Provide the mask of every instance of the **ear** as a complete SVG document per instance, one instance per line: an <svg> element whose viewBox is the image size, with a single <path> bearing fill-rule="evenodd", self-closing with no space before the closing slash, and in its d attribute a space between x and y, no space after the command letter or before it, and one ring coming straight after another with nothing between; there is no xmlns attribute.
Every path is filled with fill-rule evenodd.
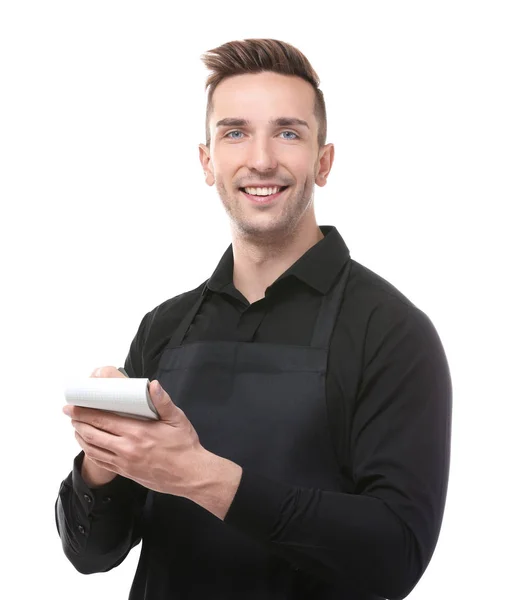
<svg viewBox="0 0 512 600"><path fill-rule="evenodd" d="M215 179L212 166L211 155L210 150L207 146L203 144L199 144L199 156L200 160L205 176L205 180L208 186L213 186Z"/></svg>
<svg viewBox="0 0 512 600"><path fill-rule="evenodd" d="M321 187L325 186L327 182L327 178L332 166L334 158L334 144L326 144L320 149L318 161L318 169L315 181L316 184Z"/></svg>

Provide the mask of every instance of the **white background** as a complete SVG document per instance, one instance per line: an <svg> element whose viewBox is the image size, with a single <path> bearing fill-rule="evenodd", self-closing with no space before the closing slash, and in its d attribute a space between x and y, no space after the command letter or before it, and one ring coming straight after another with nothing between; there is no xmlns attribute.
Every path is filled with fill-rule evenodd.
<svg viewBox="0 0 512 600"><path fill-rule="evenodd" d="M317 223L336 225L355 259L390 281L430 316L441 337L450 363L454 394L452 466L445 520L434 558L410 598L416 600L488 599L512 597L508 575L510 564L510 403L510 220L512 148L511 31L510 3L491 1L318 2L301 5L292 0L245 2L3 1L0 10L0 225L3 410L1 448L3 586L16 585L9 598L127 599L141 546L118 568L106 574L80 576L63 555L53 519L57 491L79 450L68 418L61 413L65 377L89 374L96 366L122 364L143 314L166 299L193 288L208 278L231 240L227 217L214 190L204 184L196 146L204 141L205 71L200 54L225 42L250 37L272 37L292 43L304 52L320 76L328 110L328 141L335 143L336 155L328 186L316 190Z"/></svg>

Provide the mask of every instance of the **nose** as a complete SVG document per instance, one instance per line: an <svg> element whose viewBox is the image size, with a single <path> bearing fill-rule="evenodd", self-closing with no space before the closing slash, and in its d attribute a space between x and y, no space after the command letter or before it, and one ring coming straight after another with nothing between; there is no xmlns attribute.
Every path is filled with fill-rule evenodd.
<svg viewBox="0 0 512 600"><path fill-rule="evenodd" d="M247 165L250 169L260 171L266 171L275 170L278 165L277 160L272 148L271 140L264 138L253 138L249 146L247 160Z"/></svg>

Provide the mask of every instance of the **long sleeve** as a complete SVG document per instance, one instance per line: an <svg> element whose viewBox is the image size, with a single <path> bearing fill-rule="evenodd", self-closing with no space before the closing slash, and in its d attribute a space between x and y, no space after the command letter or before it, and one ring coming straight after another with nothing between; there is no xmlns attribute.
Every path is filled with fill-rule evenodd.
<svg viewBox="0 0 512 600"><path fill-rule="evenodd" d="M350 444L355 493L332 492L291 486L244 469L240 485L225 519L226 523L273 547L297 566L327 580L344 578L360 591L388 598L404 598L414 587L428 565L438 538L445 502L449 467L452 391L449 369L441 342L433 325L424 313L412 308L399 316L377 311L369 322L361 380L353 412Z"/></svg>
<svg viewBox="0 0 512 600"><path fill-rule="evenodd" d="M73 470L61 485L55 507L55 513L57 529L61 539L64 553L76 569L82 573L90 573L108 571L121 563L132 548L140 542L141 536L140 530L142 511L147 492L145 488L126 478L118 476L106 485L92 489L87 486L80 474L84 454L82 451L74 460Z"/></svg>
<svg viewBox="0 0 512 600"><path fill-rule="evenodd" d="M74 460L72 471L61 484L55 506L55 514L56 524L65 555L80 573L90 573L108 571L121 563L132 548L141 541L142 513L147 494L147 489L133 481L118 475L111 482L96 488L89 488L81 476L81 471L84 455L83 450ZM143 377L142 344L147 315L141 322L138 331L131 344L124 367L130 377Z"/></svg>

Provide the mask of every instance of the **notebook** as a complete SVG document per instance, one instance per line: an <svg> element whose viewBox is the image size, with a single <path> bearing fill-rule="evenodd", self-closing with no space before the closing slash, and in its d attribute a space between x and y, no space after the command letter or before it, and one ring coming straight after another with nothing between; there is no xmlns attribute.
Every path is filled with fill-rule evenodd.
<svg viewBox="0 0 512 600"><path fill-rule="evenodd" d="M91 377L71 380L66 383L64 393L67 404L114 412L123 416L130 416L136 418L157 420L159 417L149 394L149 379L145 378L110 377Z"/></svg>

